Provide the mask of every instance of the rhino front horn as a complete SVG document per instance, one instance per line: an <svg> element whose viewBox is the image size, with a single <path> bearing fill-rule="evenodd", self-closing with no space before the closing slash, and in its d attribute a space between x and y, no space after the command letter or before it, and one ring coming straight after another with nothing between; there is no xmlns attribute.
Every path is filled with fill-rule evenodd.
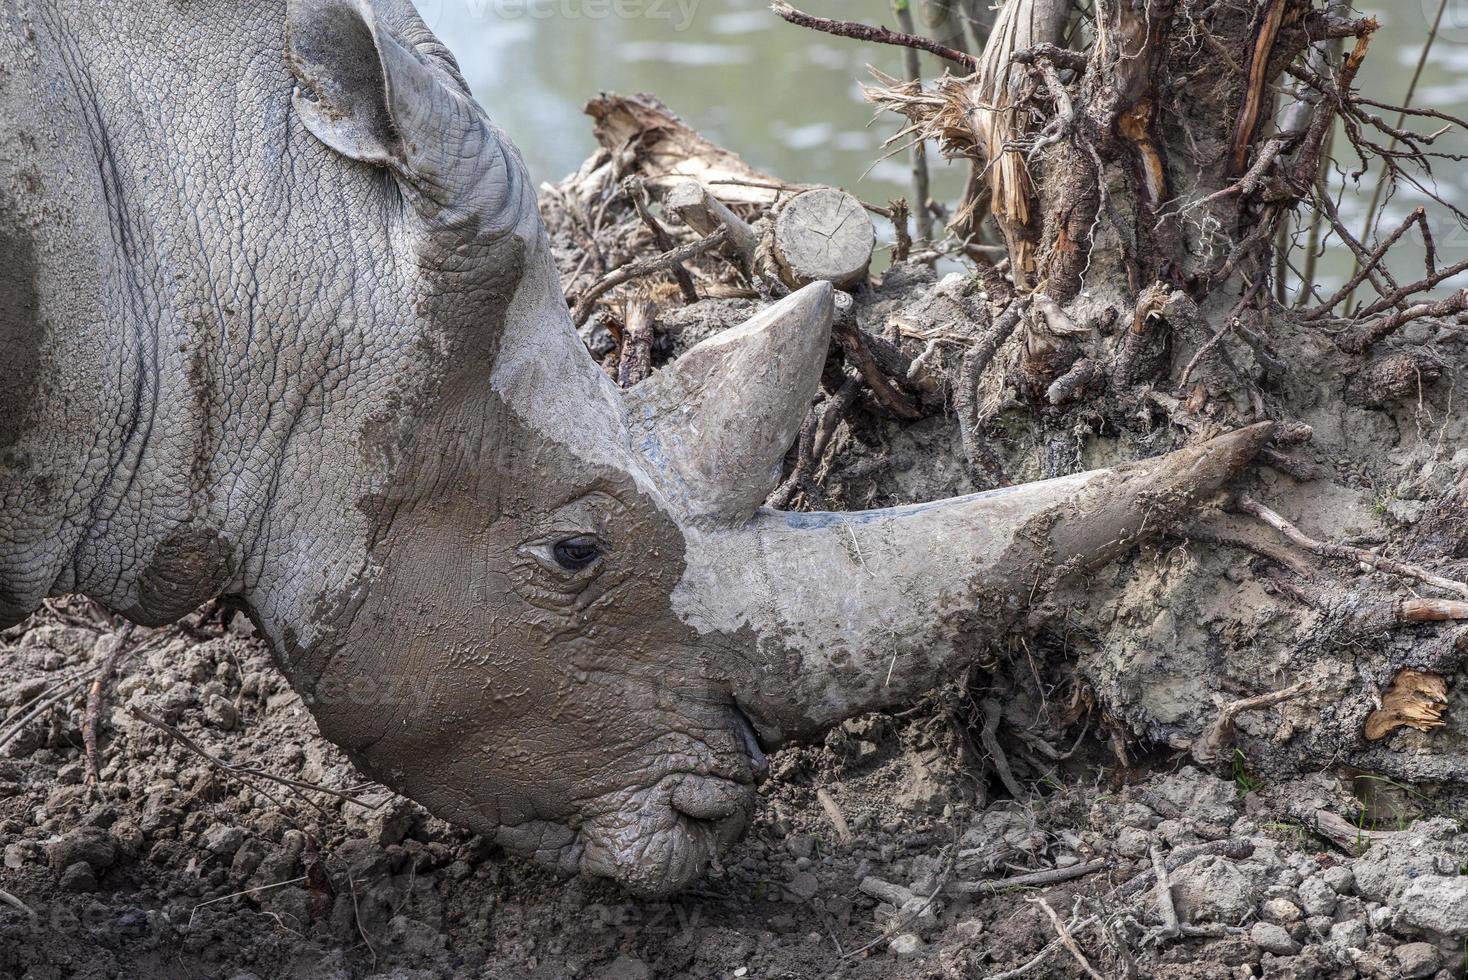
<svg viewBox="0 0 1468 980"><path fill-rule="evenodd" d="M733 633L747 628L757 637L752 675L735 695L767 744L814 733L857 713L904 703L970 664L982 644L1003 639L1034 600L1062 577L1107 563L1143 539L1174 527L1250 461L1272 432L1272 423L1261 423L1155 459L924 505L855 513L788 513L762 510L744 529L704 534L690 551L697 556L674 599L682 615L701 630Z"/></svg>

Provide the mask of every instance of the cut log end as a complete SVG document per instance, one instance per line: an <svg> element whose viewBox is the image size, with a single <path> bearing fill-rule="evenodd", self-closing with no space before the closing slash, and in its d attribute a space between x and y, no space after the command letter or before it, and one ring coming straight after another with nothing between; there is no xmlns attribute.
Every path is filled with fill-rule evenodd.
<svg viewBox="0 0 1468 980"><path fill-rule="evenodd" d="M828 281L839 287L851 287L866 280L875 244L875 230L861 203L849 194L833 188L819 188L796 195L781 210L774 224L774 253L779 263L781 278L793 289L818 281Z"/></svg>

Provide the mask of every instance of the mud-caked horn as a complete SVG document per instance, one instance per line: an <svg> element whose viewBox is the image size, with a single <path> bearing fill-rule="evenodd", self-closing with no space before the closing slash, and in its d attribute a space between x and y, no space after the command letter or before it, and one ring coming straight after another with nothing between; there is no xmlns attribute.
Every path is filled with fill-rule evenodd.
<svg viewBox="0 0 1468 980"><path fill-rule="evenodd" d="M828 282L816 282L771 305L741 325L708 338L628 393L628 425L632 442L668 501L692 524L709 528L742 526L767 497L779 479L782 460L797 435L817 389L829 346L834 290Z"/></svg>
<svg viewBox="0 0 1468 980"><path fill-rule="evenodd" d="M1030 605L1061 578L1106 563L1147 537L1173 528L1251 460L1271 433L1271 423L1261 423L1155 459L929 504L853 513L784 513L762 509L743 529L702 534L690 551L696 558L674 598L681 615L701 630L733 633L748 629L756 637L753 675L737 696L767 742L816 732L856 713L903 703L971 664L983 644L1002 639Z"/></svg>

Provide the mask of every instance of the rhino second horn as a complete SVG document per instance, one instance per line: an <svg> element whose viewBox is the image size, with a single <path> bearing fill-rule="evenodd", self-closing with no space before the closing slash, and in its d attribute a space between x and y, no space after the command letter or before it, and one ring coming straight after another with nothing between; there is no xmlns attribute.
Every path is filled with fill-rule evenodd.
<svg viewBox="0 0 1468 980"><path fill-rule="evenodd" d="M706 528L739 526L754 514L778 482L783 458L795 439L817 391L828 348L834 305L834 290L828 282L814 282L742 323L705 340L628 393L628 426L633 442L663 493L689 523Z"/></svg>

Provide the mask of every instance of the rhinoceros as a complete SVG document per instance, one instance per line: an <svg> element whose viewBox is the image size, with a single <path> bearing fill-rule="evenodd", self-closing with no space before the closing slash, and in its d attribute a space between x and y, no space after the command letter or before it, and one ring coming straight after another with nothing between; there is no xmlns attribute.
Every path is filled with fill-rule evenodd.
<svg viewBox="0 0 1468 980"><path fill-rule="evenodd" d="M984 642L1003 636L1056 577L1113 559L1143 534L1177 519L1246 465L1268 432L1255 426L1150 461L935 503L856 513L784 513L762 507L817 388L829 342L834 290L817 282L704 343L625 393L592 362L571 323L526 170L516 149L472 98L454 59L406 0L144 0L102 5L61 0L2 0L0 69L0 624L16 624L50 595L83 593L141 625L167 624L219 596L245 610L321 728L366 773L442 816L563 873L610 877L636 894L662 895L690 883L748 824L766 751L857 714L910 700L967 665Z"/></svg>

